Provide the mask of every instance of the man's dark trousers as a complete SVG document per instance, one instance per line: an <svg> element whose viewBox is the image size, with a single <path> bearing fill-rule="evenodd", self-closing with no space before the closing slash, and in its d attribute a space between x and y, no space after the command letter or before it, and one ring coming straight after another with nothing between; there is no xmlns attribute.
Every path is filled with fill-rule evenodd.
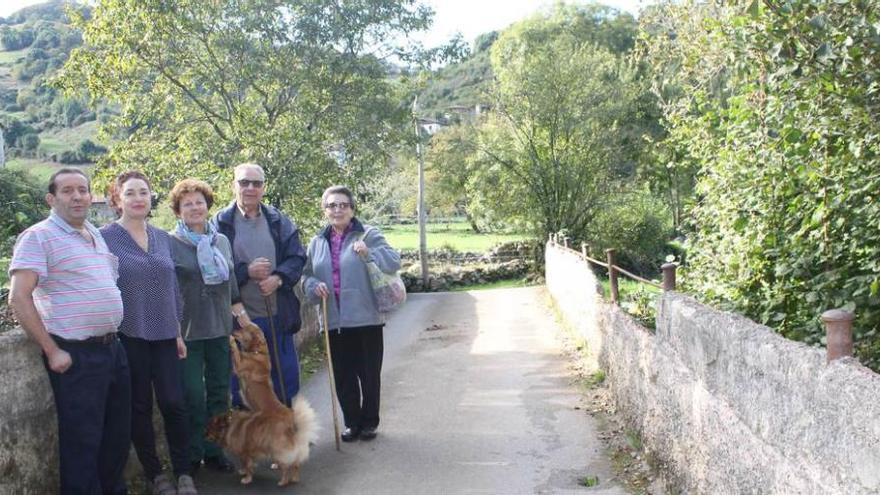
<svg viewBox="0 0 880 495"><path fill-rule="evenodd" d="M70 354L72 366L62 374L47 369L54 396L58 416L61 495L127 494L123 473L127 461L131 434L131 389L128 363L124 348L114 337L109 343L74 343L57 339L58 346Z"/></svg>

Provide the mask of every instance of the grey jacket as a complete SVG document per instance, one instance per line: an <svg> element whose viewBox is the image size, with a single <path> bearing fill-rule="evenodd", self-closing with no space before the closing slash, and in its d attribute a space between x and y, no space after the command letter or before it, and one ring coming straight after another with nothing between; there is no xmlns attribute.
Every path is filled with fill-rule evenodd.
<svg viewBox="0 0 880 495"><path fill-rule="evenodd" d="M328 329L334 329L358 327L383 324L385 316L378 312L365 262L352 249L353 243L362 237L369 250L368 260L373 261L383 272L392 274L400 269L400 254L389 246L381 232L374 227L363 225L354 217L351 231L344 237L340 258L340 291L338 303L334 294L333 285L330 240L331 227L327 226L310 241L307 251L308 259L303 272L305 298L312 304L320 304L321 300L314 291L320 281L326 284L331 294L328 298Z"/></svg>
<svg viewBox="0 0 880 495"><path fill-rule="evenodd" d="M230 270L229 280L217 285L204 285L197 259L196 248L172 235L171 240L171 252L183 301L183 318L181 322L181 331L186 341L202 340L228 336L232 330L231 303L240 302L239 290L234 271ZM217 245L226 258L230 267L234 266L232 260L232 251L228 239L221 234L217 235Z"/></svg>

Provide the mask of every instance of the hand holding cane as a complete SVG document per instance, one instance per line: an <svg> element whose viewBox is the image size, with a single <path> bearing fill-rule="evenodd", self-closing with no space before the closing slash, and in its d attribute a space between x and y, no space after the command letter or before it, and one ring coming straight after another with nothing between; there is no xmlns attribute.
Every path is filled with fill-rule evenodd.
<svg viewBox="0 0 880 495"><path fill-rule="evenodd" d="M341 452L340 441L340 435L337 410L338 408L334 373L329 340L329 329L327 311L327 296L323 294L322 299L323 322L324 330L324 340L328 366L328 374L330 382L332 410L335 438L336 450Z"/></svg>

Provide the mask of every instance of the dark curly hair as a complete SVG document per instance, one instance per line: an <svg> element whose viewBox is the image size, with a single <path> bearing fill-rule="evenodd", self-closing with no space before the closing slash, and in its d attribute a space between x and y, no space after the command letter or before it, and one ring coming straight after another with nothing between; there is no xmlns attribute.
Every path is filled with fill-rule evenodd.
<svg viewBox="0 0 880 495"><path fill-rule="evenodd" d="M121 205L121 199L120 195L123 187L126 182L132 179L139 179L144 181L147 185L148 189L152 192L152 187L150 181L142 172L135 170L128 170L117 175L113 182L110 183L107 190L107 197L109 205L112 207L118 216L122 214Z"/></svg>

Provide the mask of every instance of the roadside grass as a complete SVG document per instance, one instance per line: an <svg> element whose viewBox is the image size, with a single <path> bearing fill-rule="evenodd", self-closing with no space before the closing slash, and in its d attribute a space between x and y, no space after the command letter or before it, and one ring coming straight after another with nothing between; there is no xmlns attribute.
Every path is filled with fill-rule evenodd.
<svg viewBox="0 0 880 495"><path fill-rule="evenodd" d="M459 252L486 252L498 244L507 242L524 240L529 238L523 234L491 233L486 234L474 233L466 222L451 222L447 223L432 223L427 225L426 232L427 249L448 249ZM399 225L388 225L380 227L390 245L399 250L417 250L419 246L419 232L417 224L401 224Z"/></svg>
<svg viewBox="0 0 880 495"><path fill-rule="evenodd" d="M450 289L451 292L461 292L479 290L483 290L505 288L512 288L525 287L533 285L523 278L500 280L486 283L466 286L458 286Z"/></svg>
<svg viewBox="0 0 880 495"><path fill-rule="evenodd" d="M646 327L653 331L656 327L656 301L663 291L653 286L638 282L621 275L618 279L618 288L620 299L619 303L622 309L632 316ZM610 281L606 278L600 278L604 299L610 301Z"/></svg>
<svg viewBox="0 0 880 495"><path fill-rule="evenodd" d="M321 333L314 338L305 342L305 345L299 349L300 377L300 382L304 383L325 364L325 359L324 338Z"/></svg>

